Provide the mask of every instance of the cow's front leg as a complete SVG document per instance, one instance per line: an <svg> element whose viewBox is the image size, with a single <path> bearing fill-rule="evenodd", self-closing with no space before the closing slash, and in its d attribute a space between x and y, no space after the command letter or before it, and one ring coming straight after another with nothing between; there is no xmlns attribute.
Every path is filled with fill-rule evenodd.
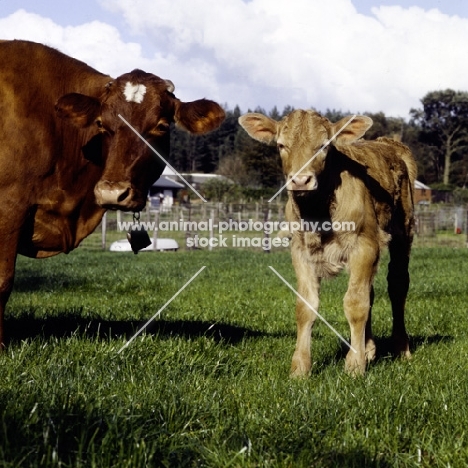
<svg viewBox="0 0 468 468"><path fill-rule="evenodd" d="M378 247L364 241L361 241L357 247L351 254L349 258L349 265L350 277L347 291L344 298L344 308L345 314L349 323L351 334L351 348L346 357L345 370L352 375L364 375L366 367L366 353L375 353L375 345L372 338L371 332L370 315L372 292L372 283L376 272L379 256L379 252Z"/></svg>
<svg viewBox="0 0 468 468"><path fill-rule="evenodd" d="M316 276L311 267L299 259L294 259L293 263L295 268L297 278L298 292L307 302L307 304L298 296L296 303L297 339L295 351L293 355L291 367L291 377L299 377L309 375L311 368L311 336L312 328L317 316L314 310L318 311L319 303L320 278ZM313 311L310 306L314 309Z"/></svg>
<svg viewBox="0 0 468 468"><path fill-rule="evenodd" d="M16 244L5 242L5 245L0 246L0 353L5 346L4 316L6 305L13 287L16 256Z"/></svg>

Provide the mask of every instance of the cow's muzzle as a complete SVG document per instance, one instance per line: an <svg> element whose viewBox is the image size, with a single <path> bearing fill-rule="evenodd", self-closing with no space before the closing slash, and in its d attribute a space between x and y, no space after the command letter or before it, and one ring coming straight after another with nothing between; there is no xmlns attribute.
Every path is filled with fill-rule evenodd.
<svg viewBox="0 0 468 468"><path fill-rule="evenodd" d="M95 187L94 191L97 204L106 209L113 209L127 211L138 211L143 208L145 201L135 200L135 195L131 185L129 182L119 182L99 181Z"/></svg>
<svg viewBox="0 0 468 468"><path fill-rule="evenodd" d="M309 191L317 189L317 179L315 174L300 174L288 176L287 189L291 191Z"/></svg>

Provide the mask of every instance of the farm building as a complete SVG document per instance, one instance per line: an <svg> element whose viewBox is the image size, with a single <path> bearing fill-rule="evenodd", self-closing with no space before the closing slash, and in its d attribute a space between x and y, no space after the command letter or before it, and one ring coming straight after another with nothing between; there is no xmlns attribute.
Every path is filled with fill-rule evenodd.
<svg viewBox="0 0 468 468"><path fill-rule="evenodd" d="M174 172L168 168L166 168L160 178L154 183L150 189L150 194L151 205L155 208L159 208L159 204L162 203L162 209L170 209L172 206L179 190L185 188L184 184L170 178L170 175Z"/></svg>
<svg viewBox="0 0 468 468"><path fill-rule="evenodd" d="M430 187L417 180L415 181L414 192L414 201L415 205L420 204L430 204L431 202L431 196L432 196Z"/></svg>

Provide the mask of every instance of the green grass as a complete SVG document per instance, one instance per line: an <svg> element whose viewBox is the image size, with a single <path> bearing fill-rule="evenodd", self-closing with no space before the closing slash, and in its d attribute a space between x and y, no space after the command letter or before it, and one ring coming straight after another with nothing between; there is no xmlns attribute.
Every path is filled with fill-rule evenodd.
<svg viewBox="0 0 468 468"><path fill-rule="evenodd" d="M385 258L376 281L374 328L380 352L364 378L352 379L343 373L345 351L336 336L320 322L313 332L313 371L310 378L292 381L287 375L295 342L294 296L267 267L272 264L287 280L295 284L289 253L226 249L194 252L122 254L81 250L46 260L18 259L15 289L9 303L6 324L10 339L7 351L0 356L0 467L56 466L67 467L204 467L462 467L468 464L468 287L468 250L415 248L411 264L412 284L408 302L407 325L412 338L413 359L408 362L393 359L387 354L391 317L385 282ZM321 312L342 335L350 336L342 309L342 298L346 288L346 274L323 285ZM162 313L157 320L119 355L119 348L204 264L207 268Z"/></svg>

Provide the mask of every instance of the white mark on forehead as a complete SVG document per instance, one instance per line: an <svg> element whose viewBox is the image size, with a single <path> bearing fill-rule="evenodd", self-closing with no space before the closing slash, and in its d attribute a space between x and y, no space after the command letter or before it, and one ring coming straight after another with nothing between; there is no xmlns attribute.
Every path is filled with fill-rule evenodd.
<svg viewBox="0 0 468 468"><path fill-rule="evenodd" d="M127 82L125 86L124 93L127 101L130 102L140 103L143 101L146 90L146 86L142 84L132 84L131 82Z"/></svg>

